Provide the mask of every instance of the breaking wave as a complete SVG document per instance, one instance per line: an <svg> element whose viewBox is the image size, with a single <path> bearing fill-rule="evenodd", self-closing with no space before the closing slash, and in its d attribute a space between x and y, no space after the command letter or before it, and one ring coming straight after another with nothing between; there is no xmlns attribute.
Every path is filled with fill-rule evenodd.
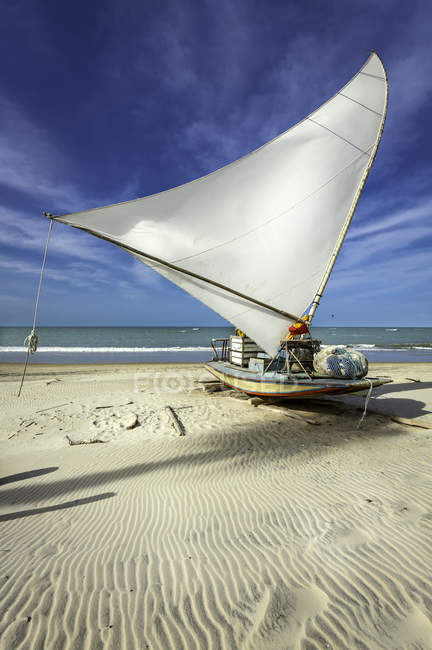
<svg viewBox="0 0 432 650"><path fill-rule="evenodd" d="M40 346L37 352L54 353L136 353L184 352L197 352L212 351L211 346L181 346L159 347L116 347L64 346L50 347ZM407 343L389 344L354 343L347 346L360 350L368 350L372 349L384 351L399 350L428 350L432 351L432 343ZM13 353L26 352L26 347L22 346L0 346L0 353ZM326 343L321 345L323 348L327 347Z"/></svg>
<svg viewBox="0 0 432 650"><path fill-rule="evenodd" d="M38 352L43 352L78 353L137 353L166 352L174 351L179 352L183 351L187 352L200 351L211 351L212 347L200 347L196 346L186 347L177 346L169 347L46 347L42 346L38 348ZM0 352L6 353L9 352L26 352L27 347L21 346L0 346Z"/></svg>
<svg viewBox="0 0 432 650"><path fill-rule="evenodd" d="M396 343L394 344L385 342L381 344L377 343L376 344L364 343L341 344L341 346L345 346L354 348L358 350L366 350L373 349L381 351L408 350L428 350L432 351L432 343ZM322 347L326 347L328 346L323 344Z"/></svg>

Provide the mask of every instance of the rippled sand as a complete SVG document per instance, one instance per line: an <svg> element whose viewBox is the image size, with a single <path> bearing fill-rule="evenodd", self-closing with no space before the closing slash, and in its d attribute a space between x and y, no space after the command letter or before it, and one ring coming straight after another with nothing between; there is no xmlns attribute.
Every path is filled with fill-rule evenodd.
<svg viewBox="0 0 432 650"><path fill-rule="evenodd" d="M231 398L227 393L203 394L193 381L207 376L199 366L33 367L19 402L16 397L18 367L0 367L1 495L0 526L0 648L11 648L282 648L432 648L432 429L405 426L381 414L370 413L358 431L360 412L335 405L292 404L317 425ZM431 404L419 399L432 381L432 372L426 364L400 365L384 369L404 386L406 377L422 378L416 389L406 389L405 398L422 404L418 417L427 418ZM171 405L187 430L185 437L177 436L164 406ZM69 445L66 436L75 441L101 440L98 444ZM139 420L135 429L124 428L134 414Z"/></svg>

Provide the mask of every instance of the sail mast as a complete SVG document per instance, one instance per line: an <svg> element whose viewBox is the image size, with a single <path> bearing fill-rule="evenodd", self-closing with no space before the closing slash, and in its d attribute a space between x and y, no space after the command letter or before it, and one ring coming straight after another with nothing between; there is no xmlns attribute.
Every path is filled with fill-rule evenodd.
<svg viewBox="0 0 432 650"><path fill-rule="evenodd" d="M385 78L385 86L386 90L384 107L382 119L378 136L371 155L370 160L366 168L353 201L352 205L333 252L326 270L307 315L307 323L310 325L317 309L341 248L350 225L362 192L371 168L374 162L384 128L386 117L388 102L388 80L386 71L381 59L377 53L372 50L371 57L374 53L378 58L383 66Z"/></svg>

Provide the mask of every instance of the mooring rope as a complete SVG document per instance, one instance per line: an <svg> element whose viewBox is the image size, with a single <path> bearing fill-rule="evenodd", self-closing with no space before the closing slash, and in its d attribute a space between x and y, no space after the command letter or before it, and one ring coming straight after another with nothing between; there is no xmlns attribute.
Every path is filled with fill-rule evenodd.
<svg viewBox="0 0 432 650"><path fill-rule="evenodd" d="M371 397L373 387L373 383L370 379L366 378L364 379L369 382L370 385L368 391L365 401L365 403L363 413L358 423L357 428L358 430L365 418L370 397Z"/></svg>
<svg viewBox="0 0 432 650"><path fill-rule="evenodd" d="M27 353L20 386L18 393L18 397L20 396L26 372L28 362L30 354L36 354L38 343L38 338L35 331L41 289L45 266L49 242L52 228L54 223L53 219L50 219L50 223L43 259L37 293L32 330L29 335L24 339L24 344L27 348Z"/></svg>

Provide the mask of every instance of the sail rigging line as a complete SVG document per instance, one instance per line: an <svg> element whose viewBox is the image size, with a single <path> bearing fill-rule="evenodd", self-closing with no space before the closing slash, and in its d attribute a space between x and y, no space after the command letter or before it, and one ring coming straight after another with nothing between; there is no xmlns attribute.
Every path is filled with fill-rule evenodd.
<svg viewBox="0 0 432 650"><path fill-rule="evenodd" d="M257 305L282 316L290 320L297 321L299 317L247 295L232 288L205 277L201 275L185 269L157 257L138 250L123 243L120 243L113 239L84 227L73 225L73 227L93 235L100 239L107 241L116 245L127 252L131 253L140 257L146 258L156 263L209 284L246 300ZM55 220L56 217L49 217Z"/></svg>
<svg viewBox="0 0 432 650"><path fill-rule="evenodd" d="M368 392L366 396L363 413L357 425L356 429L358 430L361 426L366 416L369 401L372 394L373 386L374 388L373 384L372 380L371 380L366 377L363 378L368 382L369 382L369 387Z"/></svg>
<svg viewBox="0 0 432 650"><path fill-rule="evenodd" d="M290 349L289 354L291 354L295 360L302 369L309 379L310 380L312 380L312 376L305 368L299 359L298 359L293 350L291 350Z"/></svg>
<svg viewBox="0 0 432 650"><path fill-rule="evenodd" d="M316 293L308 314L308 325L312 324L311 323L333 268L351 222L363 189L376 156L383 132L386 119L388 103L388 77L382 61L379 56L375 53L383 67L385 77L381 77L360 71L358 74L363 74L377 78L385 82L385 97L384 108L381 121L379 133L367 166L361 180L352 205L331 257L320 285Z"/></svg>
<svg viewBox="0 0 432 650"><path fill-rule="evenodd" d="M270 360L266 367L265 367L263 371L263 375L265 374L270 367L273 362L278 358L280 353L282 349L282 345L280 345L276 353Z"/></svg>
<svg viewBox="0 0 432 650"><path fill-rule="evenodd" d="M340 139L345 142L359 151L363 154L369 156L368 151L368 150L365 151L359 147L349 140L327 127L321 124L317 121L311 118L308 118L310 122L311 122L320 127L324 129Z"/></svg>
<svg viewBox="0 0 432 650"><path fill-rule="evenodd" d="M363 72L361 69L358 74L362 74L362 75L377 79L382 80L383 80L383 77L378 76L380 75L376 75L369 73ZM378 56L376 53L375 54ZM379 56L378 58L380 58Z"/></svg>
<svg viewBox="0 0 432 650"><path fill-rule="evenodd" d="M39 282L36 299L35 307L32 330L23 343L27 346L27 350L23 373L17 397L20 397L26 373L30 353L32 356L37 351L38 339L35 331L40 297L41 289L44 273L46 261L49 242L53 225L53 217L47 213L43 214L49 218L50 218L50 222L44 253L41 269Z"/></svg>
<svg viewBox="0 0 432 650"><path fill-rule="evenodd" d="M381 118L383 117L383 114L369 107L353 98L348 96L341 92L337 93L343 97L353 102L367 110L373 113Z"/></svg>
<svg viewBox="0 0 432 650"><path fill-rule="evenodd" d="M312 278L317 275L317 272L314 272L313 274L306 277L306 279L303 279L295 285L292 285L289 289L274 295L272 295L270 299L273 300L280 298L280 297L285 295L290 291L291 291L293 287L296 288L309 279ZM232 316L233 320L240 316L244 315L245 314L249 311L250 311L250 307L246 308L248 309L243 310L240 312L238 312ZM303 319L297 319L296 323L297 322ZM302 318L304 314L303 312L302 316Z"/></svg>

